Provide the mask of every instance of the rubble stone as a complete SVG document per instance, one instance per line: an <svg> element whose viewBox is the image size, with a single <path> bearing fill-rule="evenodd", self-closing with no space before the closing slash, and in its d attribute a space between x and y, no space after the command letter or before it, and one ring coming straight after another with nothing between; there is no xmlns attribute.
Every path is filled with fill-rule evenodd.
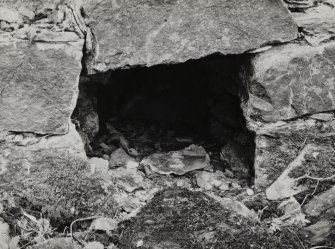
<svg viewBox="0 0 335 249"><path fill-rule="evenodd" d="M315 46L319 45L320 43L325 42L333 37L335 33L335 6L322 1L319 5L308 9L302 12L297 12L293 13L293 17L297 24L302 30L302 33L305 39L311 44Z"/></svg>
<svg viewBox="0 0 335 249"><path fill-rule="evenodd" d="M153 154L142 160L140 164L146 167L148 167L153 171L159 174L167 175L171 174L182 175L186 174L188 172L200 169L203 169L210 166L210 160L208 155L202 146L191 145L183 150L165 153L157 153Z"/></svg>

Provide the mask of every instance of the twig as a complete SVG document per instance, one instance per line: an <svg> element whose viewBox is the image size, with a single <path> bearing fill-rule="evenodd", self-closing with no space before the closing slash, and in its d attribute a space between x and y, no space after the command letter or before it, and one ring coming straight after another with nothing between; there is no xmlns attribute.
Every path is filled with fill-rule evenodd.
<svg viewBox="0 0 335 249"><path fill-rule="evenodd" d="M323 178L315 177L309 176L311 175L305 174L307 175L304 175L295 179L295 181L298 181L304 179L310 179L318 181L326 181L330 180L335 179L335 174L331 176Z"/></svg>
<svg viewBox="0 0 335 249"><path fill-rule="evenodd" d="M311 249L335 249L335 247L321 246L317 246L310 248Z"/></svg>
<svg viewBox="0 0 335 249"><path fill-rule="evenodd" d="M331 156L329 160L329 163L331 161L335 153L335 150L333 149Z"/></svg>
<svg viewBox="0 0 335 249"><path fill-rule="evenodd" d="M70 230L71 236L73 239L73 225L77 222L82 221L95 219L103 217L101 216L90 216L92 217L88 217L75 220L70 224Z"/></svg>
<svg viewBox="0 0 335 249"><path fill-rule="evenodd" d="M304 245L303 244L300 239L295 232L294 233L291 229L287 228L298 240L300 244L303 249L306 249Z"/></svg>
<svg viewBox="0 0 335 249"><path fill-rule="evenodd" d="M298 153L299 155L301 151L307 140L307 137L306 137L303 142L300 146L299 149Z"/></svg>
<svg viewBox="0 0 335 249"><path fill-rule="evenodd" d="M260 212L260 214L258 218L260 221L263 214L264 210L268 208L268 206L265 206Z"/></svg>
<svg viewBox="0 0 335 249"><path fill-rule="evenodd" d="M317 181L316 187L315 187L313 192L312 193L312 194L307 194L304 199L302 203L301 202L300 206L303 206L305 202L307 199L307 197L311 197L315 195L314 194L315 194L320 182L321 181Z"/></svg>

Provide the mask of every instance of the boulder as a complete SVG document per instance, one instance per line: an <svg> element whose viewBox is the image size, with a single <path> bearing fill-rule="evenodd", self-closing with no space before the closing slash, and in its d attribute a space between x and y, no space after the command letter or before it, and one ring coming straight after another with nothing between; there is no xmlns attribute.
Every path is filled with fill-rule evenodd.
<svg viewBox="0 0 335 249"><path fill-rule="evenodd" d="M177 63L192 59L196 59L213 53L232 54L239 54L251 49L257 48L267 43L277 41L287 41L297 38L297 28L288 11L279 0L272 1L268 0L260 1L256 0L244 1L214 0L157 1L149 0L144 2L139 0L114 1L104 0L98 2L92 0L84 2L84 11L89 18L90 26L96 39L94 57L89 68L92 73L131 66L142 65L150 66L158 64Z"/></svg>
<svg viewBox="0 0 335 249"><path fill-rule="evenodd" d="M298 44L288 44L275 47L265 52L257 54L250 59L249 63L244 69L244 74L245 83L248 87L249 97L248 101L244 105L244 112L248 118L255 121L270 122L293 119L305 115L323 112L330 111L335 109L335 90L334 86L335 82L335 69L334 65L335 61L335 41L315 47Z"/></svg>

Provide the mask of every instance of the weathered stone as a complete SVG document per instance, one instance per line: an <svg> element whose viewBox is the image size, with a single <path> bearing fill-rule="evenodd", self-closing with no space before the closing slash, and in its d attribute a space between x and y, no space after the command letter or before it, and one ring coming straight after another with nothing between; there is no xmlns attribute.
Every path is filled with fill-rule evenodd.
<svg viewBox="0 0 335 249"><path fill-rule="evenodd" d="M202 172L197 174L196 177L197 185L201 188L205 190L210 190L216 188L222 191L228 190L229 189L230 181L226 179L226 178L221 171L218 171L214 173L210 172Z"/></svg>
<svg viewBox="0 0 335 249"><path fill-rule="evenodd" d="M112 231L117 230L118 226L118 223L115 219L103 217L102 217L95 219L91 224L89 228L90 231L95 230Z"/></svg>
<svg viewBox="0 0 335 249"><path fill-rule="evenodd" d="M297 193L297 189L293 190L296 180L294 179L306 174L316 177L328 177L335 173L335 159L332 155L335 148L333 142L335 138L335 119L325 122L313 119L305 118L288 122L280 122L269 124L265 124L249 122L249 128L256 132L256 141L255 161L254 165L255 171L255 184L256 188L266 188L276 181L269 191L269 197L276 198L288 197L292 194ZM311 148L303 154L303 147ZM297 168L296 170L290 169L290 167Z"/></svg>
<svg viewBox="0 0 335 249"><path fill-rule="evenodd" d="M120 188L125 190L125 191L130 193L135 191L136 189L140 189L144 187L143 182L144 178L143 177L143 173L137 170L137 168L131 168L118 167L120 168L113 169L109 171L109 175L114 179L115 179L115 184Z"/></svg>
<svg viewBox="0 0 335 249"><path fill-rule="evenodd" d="M116 150L110 155L109 165L111 168L120 167L130 167L132 166L136 167L140 164L137 161L126 153L123 148L120 148Z"/></svg>
<svg viewBox="0 0 335 249"><path fill-rule="evenodd" d="M167 175L171 174L182 175L186 174L188 172L200 169L203 169L210 166L210 160L208 155L202 146L191 145L183 150L165 153L157 153L153 154L142 160L140 164L145 167L149 167L153 171L160 174Z"/></svg>
<svg viewBox="0 0 335 249"><path fill-rule="evenodd" d="M13 22L19 22L20 20L20 16L18 11L17 11L2 7L0 7L0 20L5 21L10 23Z"/></svg>
<svg viewBox="0 0 335 249"><path fill-rule="evenodd" d="M302 29L302 33L304 37L309 43L313 45L317 45L324 41L328 40L335 36L335 6L328 4L324 3L320 3L320 5L314 7L307 10L303 12L299 12L293 13L293 19L297 22L298 26Z"/></svg>
<svg viewBox="0 0 335 249"><path fill-rule="evenodd" d="M120 208L124 210L125 212L130 213L135 210L143 206L143 205L137 197L130 196L127 194L123 192L120 192L113 194L113 198Z"/></svg>
<svg viewBox="0 0 335 249"><path fill-rule="evenodd" d="M31 44L27 41L18 41L14 42L0 43L0 52L2 59L0 62L0 129L21 132L32 132L42 134L50 133L55 134L64 134L67 132L70 120L70 116L75 106L78 93L78 85L81 68L81 63L83 42L53 44L45 43L37 43Z"/></svg>
<svg viewBox="0 0 335 249"><path fill-rule="evenodd" d="M90 242L85 245L84 249L104 249L104 245L99 242L95 241L91 242Z"/></svg>
<svg viewBox="0 0 335 249"><path fill-rule="evenodd" d="M71 123L69 131L66 135L53 136L47 137L33 137L11 134L0 139L0 181L4 186L18 181L24 177L28 177L33 172L41 170L52 161L56 161L62 158L66 160L66 158L70 161L76 160L85 161L86 157L82 142L80 137Z"/></svg>
<svg viewBox="0 0 335 249"><path fill-rule="evenodd" d="M284 215L278 218L277 219L284 223L287 227L289 225L293 226L294 225L302 227L307 226L305 225L311 222L305 218L305 214L302 213L302 211L300 203L292 196L287 200L286 200L279 204L278 209L284 212Z"/></svg>
<svg viewBox="0 0 335 249"><path fill-rule="evenodd" d="M313 197L313 198L310 202L305 205L304 210L308 215L313 216L317 216L331 208L335 207L335 186L330 189L318 195Z"/></svg>
<svg viewBox="0 0 335 249"><path fill-rule="evenodd" d="M314 5L314 1L316 0L283 0L287 3L288 7L289 8L295 10L304 10L304 9L312 7Z"/></svg>
<svg viewBox="0 0 335 249"><path fill-rule="evenodd" d="M138 1L130 0L119 2L106 0L97 2L92 0L84 2L84 9L89 18L92 29L97 42L92 69L99 71L137 65L144 65L148 66L165 63L176 63L198 58L217 52L224 54L233 54L242 53L250 49L258 48L264 44L275 41L286 41L294 39L297 34L297 28L288 11L279 0L274 1L240 0L234 2L217 0L213 1L193 0L175 1Z"/></svg>
<svg viewBox="0 0 335 249"><path fill-rule="evenodd" d="M333 228L334 230L335 223L331 221L323 220L322 220L318 222L305 228L306 231L310 232L310 242L314 245L320 243L324 243L330 238L329 236L334 233Z"/></svg>
<svg viewBox="0 0 335 249"><path fill-rule="evenodd" d="M88 162L91 168L91 172L92 174L96 173L105 174L108 172L109 163L108 160L107 160L100 158L93 157L88 160Z"/></svg>
<svg viewBox="0 0 335 249"><path fill-rule="evenodd" d="M249 100L245 103L244 108L245 113L253 120L258 120L266 122L272 122L300 117L304 115L334 110L335 108L335 66L335 41L327 44L316 47L311 47L306 45L294 44L282 45L254 56L251 60L251 67L245 78L249 93Z"/></svg>

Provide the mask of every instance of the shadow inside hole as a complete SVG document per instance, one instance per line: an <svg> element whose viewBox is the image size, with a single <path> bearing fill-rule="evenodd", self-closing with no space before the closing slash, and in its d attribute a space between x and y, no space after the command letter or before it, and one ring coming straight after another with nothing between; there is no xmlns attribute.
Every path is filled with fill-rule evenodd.
<svg viewBox="0 0 335 249"><path fill-rule="evenodd" d="M159 65L151 67L138 67L120 70L110 71L85 77L80 86L80 94L75 114L84 133L88 138L89 148L88 155L102 157L106 151L101 144L109 146L114 150L119 147L119 140L120 133L127 140L130 148L134 148L141 155L145 156L153 153L180 150L192 144L202 145L211 156L211 162L215 169L223 170L236 168L236 164L243 164L248 169L248 173L241 176L252 178L255 146L254 141L254 134L246 128L246 123L241 106L241 98L245 97L245 90L239 75L245 55L224 56L220 55L213 55L197 60L191 60L184 63L169 65ZM98 121L87 120L90 110L95 111ZM110 127L116 131L115 137L111 134ZM95 127L84 128L89 123Z"/></svg>

